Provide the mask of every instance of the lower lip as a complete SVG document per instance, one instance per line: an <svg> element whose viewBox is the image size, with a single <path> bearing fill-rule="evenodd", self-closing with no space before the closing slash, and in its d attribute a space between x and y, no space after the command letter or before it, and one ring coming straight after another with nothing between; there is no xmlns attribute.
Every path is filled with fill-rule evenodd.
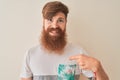
<svg viewBox="0 0 120 80"><path fill-rule="evenodd" d="M53 36L59 35L55 32L57 31L51 31L49 34Z"/></svg>

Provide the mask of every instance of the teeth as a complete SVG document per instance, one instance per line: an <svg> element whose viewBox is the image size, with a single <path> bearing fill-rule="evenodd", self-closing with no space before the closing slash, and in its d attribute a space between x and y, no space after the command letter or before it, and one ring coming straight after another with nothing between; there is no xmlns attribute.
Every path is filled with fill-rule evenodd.
<svg viewBox="0 0 120 80"><path fill-rule="evenodd" d="M56 33L58 32L54 30L49 33L52 35L59 35Z"/></svg>
<svg viewBox="0 0 120 80"><path fill-rule="evenodd" d="M54 33L56 33L56 31L51 31Z"/></svg>

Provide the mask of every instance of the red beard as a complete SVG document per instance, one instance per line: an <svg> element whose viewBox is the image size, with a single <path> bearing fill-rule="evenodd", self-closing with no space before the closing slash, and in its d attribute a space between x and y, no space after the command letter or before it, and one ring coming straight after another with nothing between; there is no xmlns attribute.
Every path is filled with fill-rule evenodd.
<svg viewBox="0 0 120 80"><path fill-rule="evenodd" d="M43 26L43 29L41 39L42 44L47 51L51 52L62 53L66 44L67 40L66 42L66 34L65 29L63 32L59 27L57 28L48 28L46 32ZM53 31L53 30L56 31L57 35L53 36L52 37L49 33Z"/></svg>

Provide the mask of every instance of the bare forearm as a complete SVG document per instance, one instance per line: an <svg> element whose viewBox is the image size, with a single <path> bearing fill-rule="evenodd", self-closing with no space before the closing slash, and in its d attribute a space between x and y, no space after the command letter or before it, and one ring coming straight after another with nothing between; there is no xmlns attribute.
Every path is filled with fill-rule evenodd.
<svg viewBox="0 0 120 80"><path fill-rule="evenodd" d="M80 66L82 68L80 69L85 69L90 70L94 72L95 72L96 78L96 80L109 80L108 76L107 75L102 67L101 62L95 58L89 56L83 55L79 55L75 56L71 56L70 59L71 60L76 60Z"/></svg>
<svg viewBox="0 0 120 80"><path fill-rule="evenodd" d="M96 72L96 80L109 80L109 79L107 75L101 65L101 63L99 68Z"/></svg>
<svg viewBox="0 0 120 80"><path fill-rule="evenodd" d="M19 80L34 80L31 78L22 78Z"/></svg>

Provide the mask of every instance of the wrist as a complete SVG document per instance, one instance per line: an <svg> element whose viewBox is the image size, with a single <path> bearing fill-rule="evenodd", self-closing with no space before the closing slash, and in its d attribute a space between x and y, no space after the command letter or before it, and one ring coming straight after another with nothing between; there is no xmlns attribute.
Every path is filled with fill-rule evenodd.
<svg viewBox="0 0 120 80"><path fill-rule="evenodd" d="M94 67L93 68L93 72L96 73L100 71L101 71L102 67L100 61L96 60L95 63Z"/></svg>
<svg viewBox="0 0 120 80"><path fill-rule="evenodd" d="M94 73L96 79L94 80L109 80L109 79L102 66L100 62L99 61L99 65L97 67L95 72Z"/></svg>

